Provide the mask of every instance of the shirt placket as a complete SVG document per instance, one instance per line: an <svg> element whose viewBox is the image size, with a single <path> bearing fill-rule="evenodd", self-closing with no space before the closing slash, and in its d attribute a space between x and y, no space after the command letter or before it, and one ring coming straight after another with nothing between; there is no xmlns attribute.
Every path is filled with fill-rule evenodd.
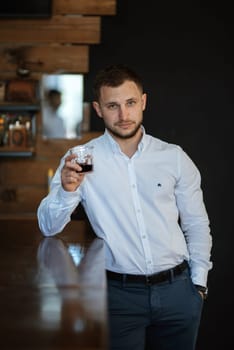
<svg viewBox="0 0 234 350"><path fill-rule="evenodd" d="M128 172L133 203L135 211L137 224L138 224L139 232L139 236L142 244L144 255L147 274L152 274L153 272L153 263L151 251L149 241L143 216L139 196L137 185L136 176L134 165L134 161L131 159L129 160L128 161Z"/></svg>

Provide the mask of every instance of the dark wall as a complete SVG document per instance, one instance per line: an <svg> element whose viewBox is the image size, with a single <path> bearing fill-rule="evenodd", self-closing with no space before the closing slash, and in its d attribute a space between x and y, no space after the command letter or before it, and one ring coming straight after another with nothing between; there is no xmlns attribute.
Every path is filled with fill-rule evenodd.
<svg viewBox="0 0 234 350"><path fill-rule="evenodd" d="M233 299L234 291L232 284L232 269L234 265L233 248L234 238L232 212L233 208L232 199L233 194L231 165L233 161L233 129L231 125L233 117L233 33L233 23L231 1L216 2L212 1L153 1L117 0L117 15L113 17L103 17L102 22L102 43L97 46L92 46L90 52L90 72L85 78L85 100L92 100L92 81L97 70L111 63L127 63L142 75L148 97L148 104L145 114L144 125L148 133L167 141L180 144L193 159L201 171L205 202L210 217L213 240L213 253L212 258L214 266L209 276L209 298L205 303L197 350L230 349L234 347L234 336L232 328ZM91 119L92 130L103 130L102 123L93 112Z"/></svg>

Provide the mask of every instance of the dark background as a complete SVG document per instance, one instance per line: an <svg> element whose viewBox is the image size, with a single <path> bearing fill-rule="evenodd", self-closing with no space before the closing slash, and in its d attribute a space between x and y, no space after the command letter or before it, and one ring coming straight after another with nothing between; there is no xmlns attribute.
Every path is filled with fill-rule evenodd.
<svg viewBox="0 0 234 350"><path fill-rule="evenodd" d="M209 275L209 297L204 305L203 316L198 339L197 350L224 349L234 349L233 312L233 300L234 294L233 281L234 254L233 245L234 241L233 218L233 178L231 168L233 161L233 53L233 13L230 2L226 1L156 1L117 0L117 16L102 17L102 36L100 45L90 47L90 72L85 77L85 101L92 101L92 82L97 70L111 63L125 63L136 69L143 79L148 98L148 104L144 116L144 125L147 132L166 141L180 144L191 157L200 169L205 202L210 217L213 240L212 260L214 265ZM91 130L103 130L103 123L92 111L91 120Z"/></svg>

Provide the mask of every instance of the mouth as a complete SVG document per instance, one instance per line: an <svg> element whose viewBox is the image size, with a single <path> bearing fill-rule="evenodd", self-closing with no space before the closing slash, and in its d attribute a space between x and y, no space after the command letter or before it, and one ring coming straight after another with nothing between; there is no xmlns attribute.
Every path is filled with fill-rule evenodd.
<svg viewBox="0 0 234 350"><path fill-rule="evenodd" d="M127 129L132 126L133 126L134 123L132 122L120 122L116 124L116 125L122 129Z"/></svg>

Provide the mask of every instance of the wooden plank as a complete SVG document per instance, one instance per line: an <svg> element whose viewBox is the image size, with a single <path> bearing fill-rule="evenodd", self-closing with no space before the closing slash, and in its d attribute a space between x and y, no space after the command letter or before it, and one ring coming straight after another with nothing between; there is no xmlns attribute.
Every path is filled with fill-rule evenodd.
<svg viewBox="0 0 234 350"><path fill-rule="evenodd" d="M53 5L53 14L72 14L95 15L115 15L116 13L116 0L54 0Z"/></svg>
<svg viewBox="0 0 234 350"><path fill-rule="evenodd" d="M16 70L14 69L10 71L2 71L0 67L0 79L2 80L6 80L15 79L16 77ZM42 76L43 73L37 72L31 72L30 77L32 79L40 80Z"/></svg>
<svg viewBox="0 0 234 350"><path fill-rule="evenodd" d="M10 200L0 200L0 212L1 214L24 213L36 213L37 208L41 200L47 193L47 188L33 186L29 186L25 187L21 186L21 187L15 187L16 197Z"/></svg>
<svg viewBox="0 0 234 350"><path fill-rule="evenodd" d="M48 73L58 71L75 73L87 73L89 68L89 47L86 45L77 45L75 46L62 45L58 46L37 47L31 48L25 50L26 62L35 62L36 61L43 62L39 69L33 68L35 66L31 64L31 68L35 71L39 71L41 72ZM29 64L30 69L30 63Z"/></svg>
<svg viewBox="0 0 234 350"><path fill-rule="evenodd" d="M20 46L13 48L5 46L0 47L0 72L14 71L15 72L17 68L17 63L14 57L14 51L15 53L19 52L24 63L24 67L34 72L49 73L58 71L74 73L87 73L89 68L89 45L59 45L55 46L49 45L47 46L36 46L20 47Z"/></svg>
<svg viewBox="0 0 234 350"><path fill-rule="evenodd" d="M59 163L60 158L55 156L54 159L50 159L49 161L35 161L28 159L18 159L11 161L5 162L4 167L5 180L2 189L13 188L20 186L36 186L43 185L46 189L47 183L47 176L49 168L56 169ZM15 170L17 167L17 173Z"/></svg>
<svg viewBox="0 0 234 350"><path fill-rule="evenodd" d="M0 20L0 43L21 43L19 44L28 43L67 43L90 44L96 44L100 43L100 38L101 18L97 16L76 16L72 17L66 16L56 16L51 19L33 20Z"/></svg>

